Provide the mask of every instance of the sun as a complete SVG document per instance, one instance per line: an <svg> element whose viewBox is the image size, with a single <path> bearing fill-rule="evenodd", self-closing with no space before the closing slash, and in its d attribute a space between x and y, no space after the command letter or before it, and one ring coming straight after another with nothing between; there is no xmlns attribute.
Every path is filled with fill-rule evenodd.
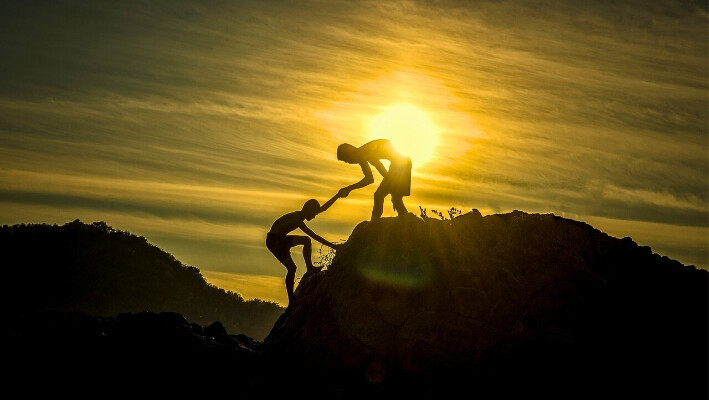
<svg viewBox="0 0 709 400"><path fill-rule="evenodd" d="M401 103L386 107L382 113L372 118L370 124L370 140L379 139L389 139L397 151L411 158L414 168L421 166L433 158L438 139L438 130L427 114L427 113L410 104Z"/></svg>

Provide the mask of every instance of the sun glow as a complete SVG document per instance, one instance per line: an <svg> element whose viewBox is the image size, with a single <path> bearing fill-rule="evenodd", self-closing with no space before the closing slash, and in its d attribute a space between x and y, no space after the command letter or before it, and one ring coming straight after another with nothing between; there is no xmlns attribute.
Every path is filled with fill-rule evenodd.
<svg viewBox="0 0 709 400"><path fill-rule="evenodd" d="M418 167L432 159L438 140L437 128L425 112L412 105L403 103L386 107L383 112L371 120L370 129L371 139L389 139L397 151L411 158L414 168Z"/></svg>

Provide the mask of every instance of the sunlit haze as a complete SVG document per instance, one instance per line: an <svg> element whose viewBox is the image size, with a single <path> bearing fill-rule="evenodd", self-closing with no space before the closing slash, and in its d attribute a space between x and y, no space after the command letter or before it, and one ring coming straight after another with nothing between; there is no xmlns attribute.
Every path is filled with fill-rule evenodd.
<svg viewBox="0 0 709 400"><path fill-rule="evenodd" d="M410 157L414 167L419 167L425 164L434 156L438 138L437 128L425 112L410 104L397 104L385 108L382 113L371 119L370 140L384 138L390 140L397 151Z"/></svg>
<svg viewBox="0 0 709 400"><path fill-rule="evenodd" d="M397 150L413 159L411 195L403 199L410 211L478 208L483 214L512 212L549 213L580 220L616 237L628 237L680 262L706 268L709 255L709 131L707 1L674 0L605 2L579 1L320 1L298 2L264 1L212 2L190 1L70 1L3 2L0 24L0 224L104 221L110 226L142 236L186 264L200 268L208 280L255 297L283 302L285 269L265 247L265 236L274 220L314 197L322 202L363 177L359 167L336 160L338 144L361 145L374 138L390 138ZM307 224L317 233L332 241L345 241L357 224L370 218L373 193L382 177L374 172L376 183L351 193ZM387 198L383 217L396 215ZM297 256L298 278L305 272L302 257Z"/></svg>

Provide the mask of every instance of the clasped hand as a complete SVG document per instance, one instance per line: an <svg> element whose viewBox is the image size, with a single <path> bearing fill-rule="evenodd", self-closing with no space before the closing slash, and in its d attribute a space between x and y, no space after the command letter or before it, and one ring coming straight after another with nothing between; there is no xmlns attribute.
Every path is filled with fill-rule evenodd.
<svg viewBox="0 0 709 400"><path fill-rule="evenodd" d="M348 196L351 191L351 189L344 187L345 188L341 188L338 192L338 196L341 198L344 198Z"/></svg>

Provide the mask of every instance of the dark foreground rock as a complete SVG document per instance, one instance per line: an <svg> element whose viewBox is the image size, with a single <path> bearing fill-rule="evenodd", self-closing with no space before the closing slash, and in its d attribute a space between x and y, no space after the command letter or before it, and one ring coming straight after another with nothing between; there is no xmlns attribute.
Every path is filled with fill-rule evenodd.
<svg viewBox="0 0 709 400"><path fill-rule="evenodd" d="M182 379L181 388L190 381L207 377L224 379L227 375L240 374L245 378L260 365L259 349L260 343L242 335L229 335L222 329L215 329L213 324L206 328L188 322L181 314L168 312L156 313L148 312L119 314L116 318L95 317L75 312L42 312L17 314L6 319L7 324L2 332L3 360L7 382L25 385L31 389L72 389L71 393L80 393L85 389L107 386L115 389L133 387L174 388L174 384ZM244 379L242 384L248 384L249 379Z"/></svg>
<svg viewBox="0 0 709 400"><path fill-rule="evenodd" d="M122 392L133 397L151 393L163 397L219 394L240 398L368 399L379 398L471 398L475 399L544 398L572 399L659 398L707 399L709 273L658 255L628 239L615 239L583 223L548 215L514 213L485 216L472 212L449 221L391 218L359 224L327 270L303 279L297 288L295 303L281 316L263 343L241 335L229 335L220 321L198 325L175 313L133 313L105 319L78 313L44 312L6 313L0 339L6 391L99 398Z"/></svg>
<svg viewBox="0 0 709 400"><path fill-rule="evenodd" d="M450 221L425 220L412 217L383 219L358 225L327 271L303 280L296 291L297 302L283 314L265 341L269 349L299 357L308 362L359 381L364 394L370 388L378 393L416 395L440 395L467 392L488 396L538 395L559 397L636 396L664 393L682 397L707 396L707 272L652 253L650 248L636 245L630 238L616 239L586 224L550 215L516 213L483 217L474 211Z"/></svg>

